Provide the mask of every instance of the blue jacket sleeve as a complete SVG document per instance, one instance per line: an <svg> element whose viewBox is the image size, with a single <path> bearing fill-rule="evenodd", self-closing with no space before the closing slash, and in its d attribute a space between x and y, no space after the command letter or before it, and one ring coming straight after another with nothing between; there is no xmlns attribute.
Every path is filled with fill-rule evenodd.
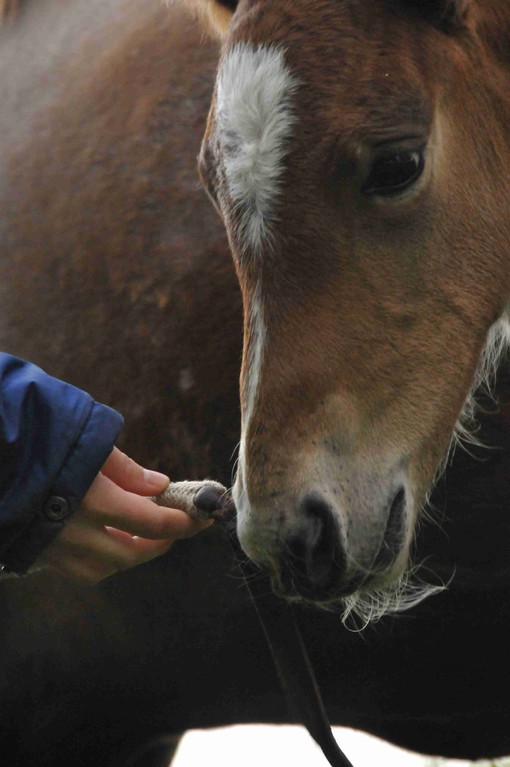
<svg viewBox="0 0 510 767"><path fill-rule="evenodd" d="M115 440L123 424L123 419L117 412L96 402L85 392L50 376L34 365L7 354L0 353L0 565L5 570L21 574L27 570L62 528L67 518L77 507L113 448Z"/></svg>

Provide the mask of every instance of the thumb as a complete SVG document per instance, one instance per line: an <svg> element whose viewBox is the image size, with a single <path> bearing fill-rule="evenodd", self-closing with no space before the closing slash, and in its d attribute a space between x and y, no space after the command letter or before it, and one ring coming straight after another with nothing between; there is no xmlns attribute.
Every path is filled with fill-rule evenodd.
<svg viewBox="0 0 510 767"><path fill-rule="evenodd" d="M117 447L113 451L101 469L101 473L121 488L127 491L142 495L153 495L162 492L168 485L170 481L166 475L153 471L145 469L128 456L120 451Z"/></svg>

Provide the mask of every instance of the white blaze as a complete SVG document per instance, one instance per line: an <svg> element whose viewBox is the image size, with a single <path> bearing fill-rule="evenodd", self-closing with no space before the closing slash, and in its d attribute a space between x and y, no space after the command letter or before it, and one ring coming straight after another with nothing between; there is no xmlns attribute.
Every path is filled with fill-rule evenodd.
<svg viewBox="0 0 510 767"><path fill-rule="evenodd" d="M285 64L283 48L275 45L253 45L249 43L239 43L232 47L222 59L216 88L216 123L222 163L229 194L239 216L239 237L244 246L259 254L263 245L270 241L271 227L277 219L276 209L281 188L285 157L295 118L290 102L298 85ZM246 524L250 506L246 487L245 468L246 436L258 397L266 336L262 290L259 283L254 289L250 304L250 345L246 374L242 436L240 447L238 480L234 489L234 496L238 512L238 525Z"/></svg>
<svg viewBox="0 0 510 767"><path fill-rule="evenodd" d="M229 50L222 62L217 84L217 122L223 162L230 196L241 212L241 238L257 252L269 235L271 222L275 220L276 199L280 193L284 159L287 145L295 119L291 110L290 101L297 84L284 64L284 49L275 45L256 47L248 43L239 43Z"/></svg>
<svg viewBox="0 0 510 767"><path fill-rule="evenodd" d="M264 346L265 346L266 332L260 286L259 283L254 292L250 304L250 315L248 320L250 328L250 342L249 355L247 360L246 381L244 388L244 409L242 421L242 432L239 455L239 473L242 480L242 495L239 494L239 480L234 489L234 498L236 506L239 525L246 524L250 506L248 495L245 471L246 465L245 453L246 443L246 436L253 413L258 394Z"/></svg>

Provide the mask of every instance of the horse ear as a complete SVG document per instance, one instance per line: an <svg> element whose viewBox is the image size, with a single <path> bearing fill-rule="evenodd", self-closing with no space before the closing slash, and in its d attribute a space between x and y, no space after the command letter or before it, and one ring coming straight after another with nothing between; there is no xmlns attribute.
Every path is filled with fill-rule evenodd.
<svg viewBox="0 0 510 767"><path fill-rule="evenodd" d="M230 22L238 4L238 0L180 0L180 2L193 11L201 20L209 31L216 37L220 38L224 37L228 29Z"/></svg>
<svg viewBox="0 0 510 767"><path fill-rule="evenodd" d="M402 5L408 7L414 14L423 16L441 30L445 32L453 32L465 26L466 18L468 14L470 4L470 0L403 0Z"/></svg>

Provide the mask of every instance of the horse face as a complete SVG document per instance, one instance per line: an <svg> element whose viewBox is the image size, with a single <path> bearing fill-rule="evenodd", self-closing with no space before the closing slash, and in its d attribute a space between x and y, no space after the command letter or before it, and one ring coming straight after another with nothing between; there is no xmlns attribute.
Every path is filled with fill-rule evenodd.
<svg viewBox="0 0 510 767"><path fill-rule="evenodd" d="M243 294L245 314L244 353L241 380L242 434L235 492L240 540L250 558L271 570L276 588L284 595L326 605L368 606L368 616L416 601L403 596L402 582L420 508L467 408L484 347L505 335L509 279L507 244L510 236L507 203L510 192L509 116L500 97L509 82L490 57L474 10L452 2L452 16L434 17L429 3L427 18L408 3L293 0L278 2L241 0L227 35L200 163L202 177L225 221Z"/></svg>

